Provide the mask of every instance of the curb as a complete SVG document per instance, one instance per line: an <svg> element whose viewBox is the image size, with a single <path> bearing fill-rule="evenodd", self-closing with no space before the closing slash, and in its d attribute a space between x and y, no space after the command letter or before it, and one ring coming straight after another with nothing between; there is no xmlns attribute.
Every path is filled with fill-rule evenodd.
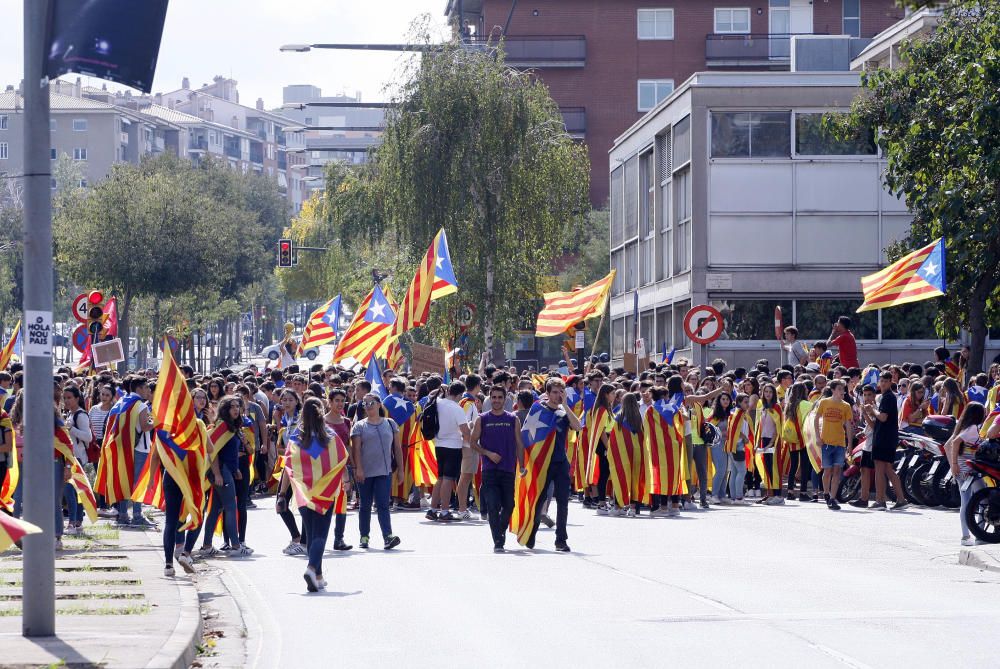
<svg viewBox="0 0 1000 669"><path fill-rule="evenodd" d="M175 580L180 602L177 623L167 640L148 663L145 669L188 669L197 656L197 647L202 635L202 620L197 589L191 580ZM156 539L160 537L160 533L154 533L151 538ZM146 532L146 538L150 539L150 533ZM151 541L155 545L159 544L155 541Z"/></svg>
<svg viewBox="0 0 1000 669"><path fill-rule="evenodd" d="M960 552L958 562L959 564L976 568L980 570L996 572L1000 572L1000 555L993 552L989 552L976 548L963 548Z"/></svg>

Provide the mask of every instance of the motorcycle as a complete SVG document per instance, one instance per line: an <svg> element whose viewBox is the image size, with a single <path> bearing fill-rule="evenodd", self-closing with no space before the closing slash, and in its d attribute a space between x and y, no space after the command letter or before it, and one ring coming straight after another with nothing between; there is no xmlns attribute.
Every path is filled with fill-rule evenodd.
<svg viewBox="0 0 1000 669"><path fill-rule="evenodd" d="M963 491L971 488L978 480L984 485L973 493L965 510L965 518L971 532L977 539L990 543L1000 543L1000 477L1000 442L992 440L980 445L973 459L968 462L972 473L961 484Z"/></svg>
<svg viewBox="0 0 1000 669"><path fill-rule="evenodd" d="M948 471L944 445L954 431L955 419L950 416L931 415L925 418L922 424L924 435L901 433L900 437L910 441L913 449L903 473L900 475L906 496L911 502L930 507L942 505L957 489L949 492L944 478ZM943 482L947 495L938 495L938 488ZM929 478L929 484L924 483Z"/></svg>
<svg viewBox="0 0 1000 669"><path fill-rule="evenodd" d="M842 474L837 493L837 500L841 503L849 503L860 498L862 479L861 462L867 438L861 437L856 442L855 446L847 457L847 465ZM869 499L874 499L876 495L875 479L873 475L870 484ZM894 490L887 488L887 498L889 502L896 502L896 495ZM897 450L895 457L896 467L905 454L905 450ZM901 440L900 447L905 446Z"/></svg>

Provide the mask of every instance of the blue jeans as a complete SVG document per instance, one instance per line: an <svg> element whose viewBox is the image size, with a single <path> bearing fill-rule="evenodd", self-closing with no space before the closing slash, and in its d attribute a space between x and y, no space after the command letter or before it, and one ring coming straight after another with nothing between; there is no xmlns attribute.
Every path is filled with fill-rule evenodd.
<svg viewBox="0 0 1000 669"><path fill-rule="evenodd" d="M82 523L84 508L78 499L78 495L77 491L70 482L63 483L63 495L68 507L68 520L73 523Z"/></svg>
<svg viewBox="0 0 1000 669"><path fill-rule="evenodd" d="M970 531L966 519L966 510L972 495L980 488L984 486L981 479L976 481L965 490L962 489L962 485L967 477L960 475L957 480L959 486L961 505L960 503L959 515L962 533L962 538L970 537Z"/></svg>
<svg viewBox="0 0 1000 669"><path fill-rule="evenodd" d="M149 453L135 451L134 456L133 479L133 487L138 483L139 477L147 459ZM124 522L128 520L128 510L129 500L121 500L115 504L118 512L118 522ZM132 520L139 521L142 517L142 502L131 502L132 508Z"/></svg>
<svg viewBox="0 0 1000 669"><path fill-rule="evenodd" d="M731 471L729 486L730 497L735 500L743 499L744 495L744 491L745 477L747 473L745 459L742 455L738 457L734 454L729 454L729 464Z"/></svg>
<svg viewBox="0 0 1000 669"><path fill-rule="evenodd" d="M13 500L14 504L13 515L16 519L22 517L22 495L24 474L23 473L23 463L19 463L21 470L19 478L13 494Z"/></svg>
<svg viewBox="0 0 1000 669"><path fill-rule="evenodd" d="M716 471L712 483L712 489L713 495L721 499L725 496L725 482L730 462L729 455L725 451L722 443L711 446L712 461Z"/></svg>
<svg viewBox="0 0 1000 669"><path fill-rule="evenodd" d="M175 546L185 543L185 532L180 531L180 513L183 500L182 492L169 474L164 471L163 482L163 489L165 508L165 514L163 532L163 542L165 561L167 565L172 565L174 556Z"/></svg>
<svg viewBox="0 0 1000 669"><path fill-rule="evenodd" d="M64 480L65 465L62 459L54 459L54 481L55 485L54 524L55 535L57 539L63 535L64 527L62 508L66 484Z"/></svg>
<svg viewBox="0 0 1000 669"><path fill-rule="evenodd" d="M392 534L391 522L389 509L390 499L390 477L386 475L367 477L359 485L360 502L359 513L359 530L362 537L370 536L371 516L371 508L373 499L376 507L379 525L384 539ZM312 537L306 530L306 535L311 541Z"/></svg>
<svg viewBox="0 0 1000 669"><path fill-rule="evenodd" d="M224 485L220 487L213 487L213 503L204 524L205 536L203 542L203 546L210 546L217 521L221 512L223 519L223 535L225 543L235 548L240 546L238 535L236 512L236 487L232 472L224 464L220 469Z"/></svg>
<svg viewBox="0 0 1000 669"><path fill-rule="evenodd" d="M307 538L308 565L313 567L317 574L322 574L322 559L333 513L333 505L325 513L321 514L304 506L299 508L304 528L304 534Z"/></svg>

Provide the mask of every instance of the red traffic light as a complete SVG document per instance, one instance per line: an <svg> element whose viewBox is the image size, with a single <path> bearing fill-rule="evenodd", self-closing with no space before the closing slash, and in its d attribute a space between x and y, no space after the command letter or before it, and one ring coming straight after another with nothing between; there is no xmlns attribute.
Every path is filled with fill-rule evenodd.
<svg viewBox="0 0 1000 669"><path fill-rule="evenodd" d="M102 293L98 290L94 290L89 293L87 298L89 303L93 305L97 305L104 302L104 298Z"/></svg>
<svg viewBox="0 0 1000 669"><path fill-rule="evenodd" d="M293 255L292 240L288 239L279 239L278 246L278 267L293 267Z"/></svg>

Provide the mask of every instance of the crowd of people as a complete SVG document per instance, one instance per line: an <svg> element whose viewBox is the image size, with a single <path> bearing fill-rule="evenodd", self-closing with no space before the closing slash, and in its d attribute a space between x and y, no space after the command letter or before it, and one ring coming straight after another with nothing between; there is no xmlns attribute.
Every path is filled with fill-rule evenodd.
<svg viewBox="0 0 1000 669"><path fill-rule="evenodd" d="M436 524L487 519L495 552L502 553L511 530L527 548L533 548L540 524L555 529L555 550L568 551L568 505L572 498L597 515L670 517L716 505L783 505L788 501L823 504L836 512L838 480L854 445L864 440L861 463L866 480L855 506L869 508L869 482L875 477L874 509L897 510L907 506L894 466L899 430L919 431L925 416L942 413L959 419L947 453L957 478L968 476L967 461L981 440L999 436L1000 364L966 380L966 353L936 349L934 361L861 367L848 316L839 318L829 339L805 346L794 327L784 329L788 363L774 369L763 359L750 368L732 367L719 358L703 369L683 359L653 363L644 371L615 368L594 358L579 366L564 349L564 361L548 370L520 370L482 362L476 372L406 374L388 368L379 378L337 366L225 369L201 376L180 365L197 415L211 437L202 523L183 528L183 489L161 471L162 494L145 497L163 508L165 575L174 576L174 564L193 574L195 558L249 556L247 512L263 496L276 496L275 510L290 535L284 554L307 556L305 579L309 592L325 588L322 561L332 524L334 551L354 550L347 540L347 511L356 510L359 549L370 549L374 510L385 551L401 544L392 527L392 511L418 510ZM153 525L130 494L144 472L161 470L150 404L157 375L152 369L122 377L110 371L87 376L62 368L53 380L57 426L64 426L72 449L55 452L57 551L63 535L81 531L85 505L73 473L81 468L94 486L97 513L123 526L149 528ZM0 482L9 482L21 459L22 373L16 365L0 374ZM110 442L124 438L131 452L126 494L97 477ZM19 516L22 479L17 479L6 511ZM544 461L539 461L539 432L552 435ZM963 521L962 544L972 543Z"/></svg>

